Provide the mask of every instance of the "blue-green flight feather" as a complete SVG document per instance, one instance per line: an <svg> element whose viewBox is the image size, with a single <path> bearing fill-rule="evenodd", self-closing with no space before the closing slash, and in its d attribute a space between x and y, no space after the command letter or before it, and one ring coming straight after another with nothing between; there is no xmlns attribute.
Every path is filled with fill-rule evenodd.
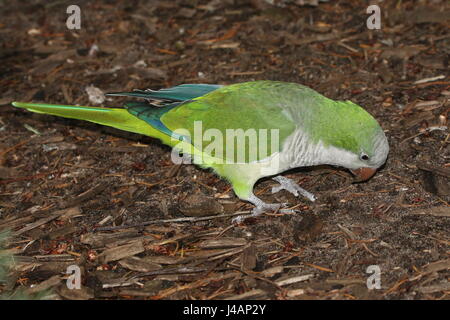
<svg viewBox="0 0 450 320"><path fill-rule="evenodd" d="M185 101L200 97L221 87L221 85L201 84L184 84L166 89L154 90L136 90L132 92L124 92L110 93L106 95L113 96L124 96L141 98L158 100L179 101Z"/></svg>

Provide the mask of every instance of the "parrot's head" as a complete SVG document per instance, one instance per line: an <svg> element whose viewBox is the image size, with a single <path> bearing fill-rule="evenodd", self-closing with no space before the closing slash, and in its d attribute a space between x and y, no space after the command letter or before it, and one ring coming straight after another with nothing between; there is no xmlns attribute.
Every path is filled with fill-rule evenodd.
<svg viewBox="0 0 450 320"><path fill-rule="evenodd" d="M387 139L382 129L376 120L366 111L361 107L349 101L332 101L336 104L334 109L335 113L328 115L327 121L321 121L320 126L315 131L316 136L323 146L323 154L322 159L324 163L345 167L351 171L356 177L356 182L368 180L375 174L376 170L384 164L388 156L389 148Z"/></svg>
<svg viewBox="0 0 450 320"><path fill-rule="evenodd" d="M360 152L352 152L353 159L344 165L356 176L356 182L365 181L371 178L375 174L376 170L384 164L387 158L389 150L388 142L383 130L380 128L372 133L368 140L364 143L360 143ZM366 137L362 135L361 139L366 139Z"/></svg>

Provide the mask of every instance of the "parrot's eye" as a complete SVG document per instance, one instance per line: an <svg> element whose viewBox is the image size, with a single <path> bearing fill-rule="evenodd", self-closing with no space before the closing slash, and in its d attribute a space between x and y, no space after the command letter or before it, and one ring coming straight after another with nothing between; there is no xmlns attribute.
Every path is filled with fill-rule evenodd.
<svg viewBox="0 0 450 320"><path fill-rule="evenodd" d="M369 156L367 154L363 153L360 155L360 159L366 161L370 160L369 159Z"/></svg>

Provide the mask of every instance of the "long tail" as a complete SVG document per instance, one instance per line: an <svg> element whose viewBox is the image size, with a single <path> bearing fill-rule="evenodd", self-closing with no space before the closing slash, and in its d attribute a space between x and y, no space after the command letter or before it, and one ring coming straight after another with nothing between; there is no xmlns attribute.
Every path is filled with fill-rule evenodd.
<svg viewBox="0 0 450 320"><path fill-rule="evenodd" d="M159 138L159 133L144 121L129 113L126 109L116 108L106 108L82 106L56 105L50 104L27 103L18 102L13 102L12 105L19 108L23 108L33 112L54 115L63 117L88 121L99 124L108 126L127 131Z"/></svg>

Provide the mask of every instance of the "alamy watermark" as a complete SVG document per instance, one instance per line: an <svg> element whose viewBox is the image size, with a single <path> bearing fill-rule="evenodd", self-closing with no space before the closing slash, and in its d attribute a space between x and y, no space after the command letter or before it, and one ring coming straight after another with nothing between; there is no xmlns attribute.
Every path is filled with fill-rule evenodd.
<svg viewBox="0 0 450 320"><path fill-rule="evenodd" d="M81 10L79 6L77 5L71 5L67 7L66 12L69 15L66 21L66 25L69 30L80 30L81 28Z"/></svg>
<svg viewBox="0 0 450 320"><path fill-rule="evenodd" d="M370 290L377 289L377 290L381 289L381 268L377 265L371 265L367 267L366 272L366 273L371 274L367 279L366 284L368 289Z"/></svg>
<svg viewBox="0 0 450 320"><path fill-rule="evenodd" d="M81 30L81 8L77 5L71 5L67 7L66 12L69 15L66 21L66 25L69 30ZM377 29L377 30L381 29L381 8L377 5L374 4L367 7L366 13L371 15L366 19L366 25L368 29L372 30Z"/></svg>
<svg viewBox="0 0 450 320"><path fill-rule="evenodd" d="M242 164L254 162L264 159L268 159L273 154L280 151L280 136L279 129L258 129L250 128L245 130L241 128L220 130L215 128L210 128L203 130L203 121L194 121L193 136L188 129L180 129L174 130L171 138L173 143L175 143L171 156L172 161L176 164L191 163L192 161L191 156L185 156L187 149L194 147L196 149L186 153L193 155L195 164ZM270 167L278 166L277 158L270 161Z"/></svg>
<svg viewBox="0 0 450 320"><path fill-rule="evenodd" d="M69 276L66 282L67 288L72 290L75 289L81 289L81 270L79 266L75 265L70 265L69 267L68 265L66 272Z"/></svg>
<svg viewBox="0 0 450 320"><path fill-rule="evenodd" d="M373 30L373 29L377 29L377 30L381 29L381 10L379 6L377 5L371 5L367 7L366 12L367 14L371 14L367 19L366 24L368 29Z"/></svg>

